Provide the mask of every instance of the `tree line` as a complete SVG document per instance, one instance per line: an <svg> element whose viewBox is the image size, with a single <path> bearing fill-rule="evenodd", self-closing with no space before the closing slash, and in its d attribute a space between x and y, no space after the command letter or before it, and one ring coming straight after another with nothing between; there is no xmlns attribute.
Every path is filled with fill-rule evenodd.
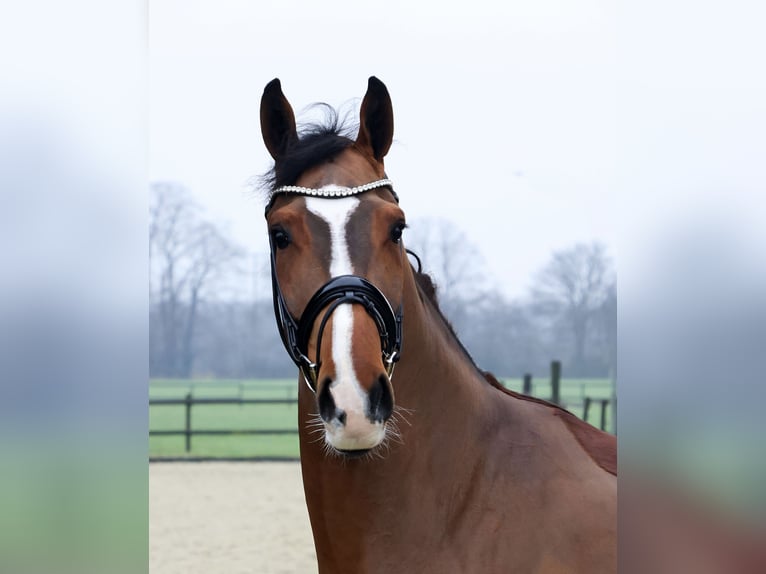
<svg viewBox="0 0 766 574"><path fill-rule="evenodd" d="M453 223L445 220L425 219L411 223L404 243L421 257L424 269L435 281L441 309L478 365L503 377L517 377L525 373L546 374L551 358L563 361L565 376L604 377L613 376L616 363L616 279L613 262L601 243L579 244L554 253L534 277L533 286L523 298L509 299L488 279L479 251ZM158 182L151 185L150 220L150 376L174 378L199 377L232 378L294 377L295 369L281 345L274 320L267 253L251 253L207 219L187 188L175 182ZM244 284L257 286L246 294L236 287Z"/></svg>

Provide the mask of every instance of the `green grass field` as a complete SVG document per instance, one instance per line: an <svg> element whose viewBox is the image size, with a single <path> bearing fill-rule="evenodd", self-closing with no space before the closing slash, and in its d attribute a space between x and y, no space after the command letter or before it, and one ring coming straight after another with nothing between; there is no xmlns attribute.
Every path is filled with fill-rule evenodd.
<svg viewBox="0 0 766 574"><path fill-rule="evenodd" d="M297 458L299 454L297 434L285 435L268 435L192 436L190 453L185 452L185 436L151 436L149 440L150 457L225 457L240 458L263 457ZM297 398L298 379L278 380L245 380L201 379L183 380L151 379L149 387L149 399L172 398L182 399L190 392L194 398ZM191 410L191 429L219 430L240 429L297 429L297 405L292 404L250 405L194 405ZM561 400L568 409L578 416L583 414L582 402L585 396L596 398L610 398L612 391L611 381L604 379L561 379ZM149 412L150 430L182 430L185 424L185 407L181 405L151 405ZM533 395L543 398L550 398L550 383L545 378L533 379ZM600 420L600 405L592 404L588 421L598 427ZM506 386L518 392L522 389L522 379L504 379ZM607 411L607 430L612 428L612 407Z"/></svg>

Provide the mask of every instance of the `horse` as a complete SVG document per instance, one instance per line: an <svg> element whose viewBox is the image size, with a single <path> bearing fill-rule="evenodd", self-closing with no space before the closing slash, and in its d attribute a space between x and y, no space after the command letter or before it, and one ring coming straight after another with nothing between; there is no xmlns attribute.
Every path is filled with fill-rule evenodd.
<svg viewBox="0 0 766 574"><path fill-rule="evenodd" d="M411 573L599 573L616 571L616 440L554 404L512 392L475 364L440 311L432 280L411 262L404 244L405 214L383 164L394 137L393 105L385 84L371 76L360 109L357 136L345 132L336 119L298 131L293 110L276 78L265 86L260 106L261 136L275 164L267 177L266 219L270 244L275 317L284 346L298 368L300 456L304 488L320 574L404 572ZM477 193L465 201L482 201Z"/></svg>

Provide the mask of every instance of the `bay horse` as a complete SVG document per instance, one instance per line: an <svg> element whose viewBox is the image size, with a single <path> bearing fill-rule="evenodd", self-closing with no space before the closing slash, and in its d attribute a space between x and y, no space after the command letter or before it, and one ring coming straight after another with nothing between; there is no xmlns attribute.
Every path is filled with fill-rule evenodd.
<svg viewBox="0 0 766 574"><path fill-rule="evenodd" d="M440 311L431 280L411 264L404 246L405 215L383 165L395 131L389 90L373 76L361 104L358 136L351 138L333 117L328 125L297 130L294 113L276 78L265 87L260 108L262 136L275 165L267 178L268 204L265 211L270 241L275 314L284 346L299 370L299 428L302 475L320 574L363 573L599 573L616 571L616 439L584 423L558 406L510 391L476 366ZM478 193L465 201L482 201Z"/></svg>

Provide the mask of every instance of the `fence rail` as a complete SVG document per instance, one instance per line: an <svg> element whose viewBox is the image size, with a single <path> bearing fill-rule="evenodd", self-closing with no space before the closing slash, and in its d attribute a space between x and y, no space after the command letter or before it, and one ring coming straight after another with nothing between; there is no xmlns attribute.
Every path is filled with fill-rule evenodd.
<svg viewBox="0 0 766 574"><path fill-rule="evenodd" d="M298 433L298 428L283 429L193 429L191 413L193 405L233 405L256 404L297 404L297 399L254 399L232 398L194 398L190 392L182 399L149 399L149 405L178 406L182 404L185 408L185 424L183 429L159 430L149 430L149 436L175 436L180 435L185 436L185 452L189 453L191 449L191 439L193 435L218 435L222 436L241 435L289 435Z"/></svg>
<svg viewBox="0 0 766 574"><path fill-rule="evenodd" d="M284 399L254 399L232 398L194 398L189 392L184 399L150 399L150 405L186 405L190 403L195 404L295 404L298 402L296 398Z"/></svg>

